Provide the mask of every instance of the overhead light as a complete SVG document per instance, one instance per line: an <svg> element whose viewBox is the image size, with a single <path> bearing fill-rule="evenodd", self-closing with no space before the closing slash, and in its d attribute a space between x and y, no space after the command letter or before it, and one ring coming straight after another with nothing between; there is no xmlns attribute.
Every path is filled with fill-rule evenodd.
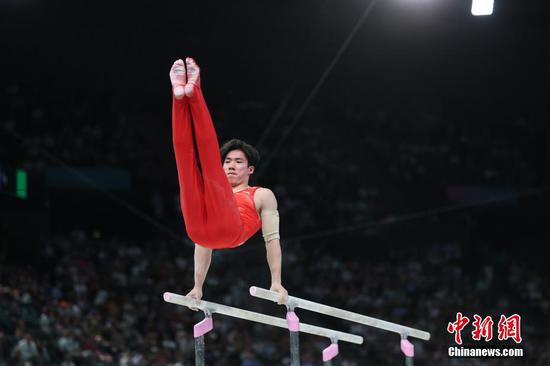
<svg viewBox="0 0 550 366"><path fill-rule="evenodd" d="M480 16L491 15L493 12L494 0L473 0L472 3L472 7L471 11L474 16Z"/></svg>

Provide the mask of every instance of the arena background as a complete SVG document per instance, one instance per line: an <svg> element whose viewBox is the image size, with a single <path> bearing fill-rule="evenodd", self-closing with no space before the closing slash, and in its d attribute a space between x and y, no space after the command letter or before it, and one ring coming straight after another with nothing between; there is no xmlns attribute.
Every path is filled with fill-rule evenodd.
<svg viewBox="0 0 550 366"><path fill-rule="evenodd" d="M344 48L345 42L370 2L354 0L281 2L92 2L1 0L0 221L0 365L193 365L192 325L201 316L162 302L163 291L186 293L193 285L192 243L186 238L178 201L178 184L171 142L169 69L175 59L193 55L202 68L202 86L221 142L237 136L257 146L263 157L253 183L271 188L279 200L283 251L283 284L291 294L432 332L431 342L416 341L416 365L550 365L548 244L550 240L549 194L550 190L549 63L549 4L541 1L496 1L493 16L472 17L469 0L380 0ZM269 286L269 275L260 234L241 248L216 252L204 289L204 299L282 316L281 308L248 298L248 285ZM523 359L452 359L446 355L455 338L445 330L458 311L470 315L522 315ZM288 335L284 332L222 317L206 341L208 365L288 365ZM365 346L343 346L337 365L402 365L397 336L302 312L301 320L365 335ZM302 365L320 365L325 340L302 336ZM494 341L495 346L518 346L512 341ZM466 344L478 345L465 330Z"/></svg>

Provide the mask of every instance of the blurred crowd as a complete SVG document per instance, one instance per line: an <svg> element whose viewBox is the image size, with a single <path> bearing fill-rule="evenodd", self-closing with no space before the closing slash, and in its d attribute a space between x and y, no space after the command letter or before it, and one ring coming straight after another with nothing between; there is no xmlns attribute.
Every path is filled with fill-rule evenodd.
<svg viewBox="0 0 550 366"><path fill-rule="evenodd" d="M279 198L281 211L300 223L297 233L331 225L340 226L380 219L396 212L406 212L419 207L438 207L448 203L448 188L459 185L514 191L545 186L550 179L548 169L541 168L550 164L550 126L521 116L505 116L489 119L481 115L474 118L467 112L458 117L409 109L400 112L380 110L364 110L349 107L342 111L335 111L327 106L313 105L278 150L274 150L281 134L290 125L297 109L291 103L272 127L269 122L274 112L268 103L251 100L234 105L209 104L221 143L236 136L258 146L263 159L252 182L272 188ZM70 95L52 96L52 100L42 100L35 97L32 90L12 85L2 90L5 115L2 120L1 163L25 168L29 173L39 176L49 167L56 167L62 163L72 167L110 167L129 171L137 195L148 198L150 209L158 219L171 219L180 215L175 201L178 195L177 178L171 143L169 88L166 93L165 106L140 105L119 101L117 96L80 96ZM58 105L67 105L67 110L60 110ZM331 197L324 201L318 197Z"/></svg>
<svg viewBox="0 0 550 366"><path fill-rule="evenodd" d="M320 243L296 239L299 235L382 221L393 214L448 204L447 189L454 184L519 189L543 186L549 179L548 172L550 127L515 115L496 122L436 116L415 111L396 113L350 109L336 113L327 107L314 104L280 150L274 151L280 133L292 120L297 109L291 105L259 148L264 158L252 183L272 188L277 195L282 221L284 261L284 284L291 294L432 332L431 342L415 341L417 365L518 365L541 366L550 364L550 333L545 329L550 313L549 281L541 270L503 250L473 245L462 236L411 246L406 239L373 255L339 256L330 250L347 239L331 237ZM15 365L193 365L192 325L200 320L200 314L162 302L163 291L186 293L193 284L192 246L161 239L131 239L124 234L106 235L86 229L56 231L25 264L0 257L0 366ZM101 166L127 170L132 175L133 187L123 200L148 200L142 210L162 223L181 223L176 172L171 147L169 97L164 109L123 103L114 96L78 95L54 92L49 100L34 98L32 90L13 85L2 90L0 165L25 168L33 178L62 163L75 168ZM454 338L445 329L458 312L493 316L517 314L524 316L523 333L525 357L518 359L450 359L446 353ZM288 364L288 335L283 331L228 318L215 317L215 330L206 337L208 365L268 366ZM205 286L205 299L282 316L282 309L248 298L247 286L259 278L268 279L262 244L247 243L242 249L217 253ZM403 363L397 335L301 313L304 321L366 336L364 346L341 345L342 354L334 364L344 366L374 365L381 366ZM268 104L252 101L234 106L210 106L221 142L235 136L255 143L273 112ZM320 352L329 342L305 335L301 337L302 366L321 365ZM71 204L87 194L80 192L64 197ZM354 244L369 246L369 236L359 236ZM496 346L515 344L495 342ZM476 257L476 266L468 262ZM65 214L77 216L76 210Z"/></svg>
<svg viewBox="0 0 550 366"><path fill-rule="evenodd" d="M164 170L159 167L161 152L170 140L161 143L156 139L159 121L148 116L146 112L134 105L130 105L123 109L116 106L116 100L108 100L106 96L100 98L88 95L77 96L70 94L63 94L44 100L36 97L37 91L30 88L25 90L19 85L14 84L2 90L3 103L2 148L2 159L7 163L16 163L30 173L43 174L48 167L57 166L61 163L76 167L87 167L96 166L129 169L138 177L155 178L149 173L153 166L157 166L159 181ZM66 108L60 109L60 104Z"/></svg>
<svg viewBox="0 0 550 366"><path fill-rule="evenodd" d="M47 241L33 265L0 263L0 365L192 365L194 355L193 324L202 319L199 314L184 308L162 302L163 291L186 293L192 286L193 271L191 249L178 244L166 242L134 242L118 238L100 238L76 229L72 234ZM402 248L389 251L385 258L344 258L332 254L325 249L296 243L284 246L284 284L291 294L428 331L433 335L429 342L414 340L417 365L518 365L543 366L550 362L550 336L545 326L550 318L549 280L523 262L510 263L510 253L504 253L496 260L483 257L483 250L474 254L480 256L481 266L468 266L461 243L438 243L422 248ZM266 366L288 364L288 334L280 329L215 315L215 328L206 338L207 360L210 365ZM510 341L492 342L497 346L523 347L524 358L488 359L450 359L446 348L454 344L454 336L446 332L447 323L454 321L458 311L471 317L475 314L498 316L519 313L524 319L521 330L523 341L519 346ZM262 300L249 298L247 288L257 275L257 267L266 265L226 251L218 252L221 261L214 260L205 288L205 299L252 310L284 316L283 309ZM403 362L399 347L399 336L363 326L309 315L304 311L297 311L302 321L363 335L366 343L361 346L341 344L341 352L336 365L393 365ZM321 350L329 345L329 340L311 336L301 335L302 366L321 365ZM465 345L480 345L470 339L471 328L463 331ZM240 263L248 264L248 276L234 270ZM248 244L252 252L262 248Z"/></svg>

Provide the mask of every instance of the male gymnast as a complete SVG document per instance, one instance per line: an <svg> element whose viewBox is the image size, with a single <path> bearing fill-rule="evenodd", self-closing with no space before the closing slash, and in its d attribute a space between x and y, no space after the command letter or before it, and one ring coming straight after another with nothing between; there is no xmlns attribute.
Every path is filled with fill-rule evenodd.
<svg viewBox="0 0 550 366"><path fill-rule="evenodd" d="M179 181L181 207L188 237L195 243L194 264L194 287L186 296L199 300L202 298L202 289L210 264L213 249L235 248L243 244L261 228L266 248L266 255L271 275L271 290L281 294L279 302L286 303L288 293L281 283L281 253L279 229L279 218L276 198L272 191L266 188L249 185L249 178L254 172L260 158L257 150L243 141L235 139L229 141L220 148L212 121L200 87L200 68L192 58L186 58L185 62L180 59L174 62L169 74L172 85L173 97L172 119L173 141ZM198 152L199 167L195 153Z"/></svg>

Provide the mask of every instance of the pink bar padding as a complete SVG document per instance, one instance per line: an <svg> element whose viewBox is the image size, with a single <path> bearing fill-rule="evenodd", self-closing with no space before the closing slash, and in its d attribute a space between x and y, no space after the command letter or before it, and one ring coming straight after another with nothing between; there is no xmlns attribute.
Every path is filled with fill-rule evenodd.
<svg viewBox="0 0 550 366"><path fill-rule="evenodd" d="M166 291L163 295L164 300L167 302L169 302L171 298L170 294L167 292Z"/></svg>
<svg viewBox="0 0 550 366"><path fill-rule="evenodd" d="M401 349L405 356L410 357L414 357L414 346L411 342L406 339L402 339L401 342Z"/></svg>
<svg viewBox="0 0 550 366"><path fill-rule="evenodd" d="M207 333L213 329L213 321L211 317L206 317L204 320L198 323L194 326L194 337L197 338L202 336Z"/></svg>
<svg viewBox="0 0 550 366"><path fill-rule="evenodd" d="M289 330L293 332L299 332L300 326L300 324L299 319L295 313L296 312L289 311L286 316L288 327Z"/></svg>
<svg viewBox="0 0 550 366"><path fill-rule="evenodd" d="M323 358L323 362L326 362L331 360L338 355L339 351L338 345L339 344L333 343L322 351Z"/></svg>
<svg viewBox="0 0 550 366"><path fill-rule="evenodd" d="M250 295L254 296L256 293L256 288L257 287L254 286L250 287L249 291Z"/></svg>

